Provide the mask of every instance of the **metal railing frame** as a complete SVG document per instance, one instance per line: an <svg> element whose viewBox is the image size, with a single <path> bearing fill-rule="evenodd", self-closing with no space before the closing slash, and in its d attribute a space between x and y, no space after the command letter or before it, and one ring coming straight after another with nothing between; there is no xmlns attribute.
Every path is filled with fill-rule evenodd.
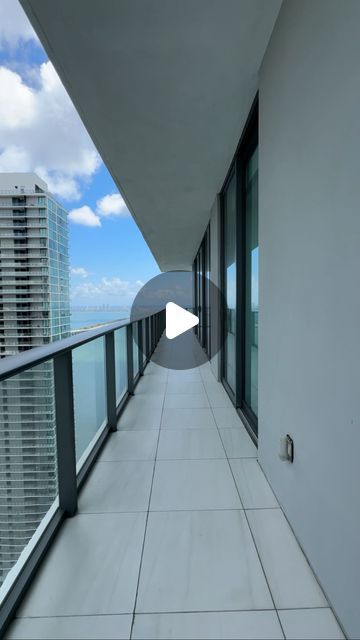
<svg viewBox="0 0 360 640"><path fill-rule="evenodd" d="M165 328L165 310L156 313L137 320L137 337L139 370L134 379L133 358L133 322L125 320L80 333L68 338L34 348L16 355L0 360L0 383L33 367L53 360L56 427L58 485L58 506L44 530L14 578L0 604L0 636L1 638L12 619L53 539L65 518L74 516L77 512L78 494L108 435L117 430L117 422L128 400L134 393L135 387L152 355ZM72 362L72 350L104 336L105 362L105 384L107 415L105 428L99 431L97 439L78 473L76 463L74 397ZM127 388L119 404L116 403L116 370L115 331L125 327L126 335L127 377ZM143 338L143 328L145 322L145 345Z"/></svg>

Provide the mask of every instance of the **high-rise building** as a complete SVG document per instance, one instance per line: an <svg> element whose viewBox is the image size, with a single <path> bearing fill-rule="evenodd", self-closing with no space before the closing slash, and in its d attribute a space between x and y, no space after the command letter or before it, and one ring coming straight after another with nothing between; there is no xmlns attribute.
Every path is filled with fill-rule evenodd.
<svg viewBox="0 0 360 640"><path fill-rule="evenodd" d="M0 177L0 358L11 356L27 349L69 336L70 330L69 273L67 213L50 194L46 183L33 173L2 173ZM18 375L0 384L0 585L37 525L47 512L57 493L55 429L55 415L53 397L53 373L51 364L46 363ZM27 472L20 474L20 468Z"/></svg>

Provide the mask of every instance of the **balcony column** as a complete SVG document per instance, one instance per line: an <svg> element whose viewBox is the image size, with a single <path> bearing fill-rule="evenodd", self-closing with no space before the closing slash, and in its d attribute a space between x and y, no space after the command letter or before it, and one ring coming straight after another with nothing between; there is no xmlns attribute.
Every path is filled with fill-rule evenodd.
<svg viewBox="0 0 360 640"><path fill-rule="evenodd" d="M116 382L115 375L116 377L115 362L115 353L114 332L112 332L105 335L105 364L106 386L107 410L107 414L108 426L111 431L117 431L116 398Z"/></svg>
<svg viewBox="0 0 360 640"><path fill-rule="evenodd" d="M128 393L133 396L134 392L134 385L133 362L133 326L134 325L130 324L126 326L126 340L127 362L127 379Z"/></svg>
<svg viewBox="0 0 360 640"><path fill-rule="evenodd" d="M55 396L56 428L57 454L58 481L59 501L60 508L64 511L67 516L73 516L77 510L77 489L76 466L75 433L75 426L73 392L72 352L68 351L55 357L54 362Z"/></svg>

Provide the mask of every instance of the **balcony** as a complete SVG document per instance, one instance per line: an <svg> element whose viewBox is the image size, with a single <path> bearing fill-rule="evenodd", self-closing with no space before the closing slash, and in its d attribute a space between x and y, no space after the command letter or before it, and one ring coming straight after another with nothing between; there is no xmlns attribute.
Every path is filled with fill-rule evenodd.
<svg viewBox="0 0 360 640"><path fill-rule="evenodd" d="M167 348L157 319L148 317L135 326L118 325L24 354L11 364L1 362L5 427L0 454L3 503L0 530L12 529L0 553L9 572L1 589L3 626L10 637L237 637L338 638L342 636L331 609L348 639L360 639L359 469L360 431L359 359L360 298L355 285L360 269L358 62L360 55L360 2L245 0L197 2L91 2L20 0L52 63L140 229L161 271L194 273L196 314L211 318L199 324L199 341L212 347L215 334L223 343L209 364L182 374L158 369L148 354ZM0 204L2 224L28 221L36 224L45 218L47 198L34 196L15 203L8 193ZM35 273L52 261L45 250L31 250L14 239L17 248L2 250L1 265L29 264ZM50 434L46 446L36 449L35 424ZM222 294L215 304L206 284L206 274ZM50 401L46 421L35 398L40 395ZM10 409L18 400L31 409L16 416ZM140 332L145 349L139 352L132 338ZM294 456L285 454L287 437L293 444ZM20 448L19 432L26 434L26 447ZM110 254L110 243L98 249ZM15 316L15 307L3 316Z"/></svg>
<svg viewBox="0 0 360 640"><path fill-rule="evenodd" d="M27 504L32 521L23 518L8 554L10 567L16 561L15 545L22 553L4 582L1 592L4 628L16 614L4 637L10 638L293 638L306 628L334 639L343 637L325 597L257 461L257 450L221 384L215 378L209 363L183 371L163 368L148 359L156 345L156 356L174 347L162 334L163 320L160 314L132 325L103 328L23 354L5 365L0 377L14 389L18 377L46 366L49 388L56 391L49 401L55 405L56 455L44 461L37 455L40 472L35 483L29 466L28 502L23 498L24 469L21 457L12 476L19 511ZM49 486L56 494L52 505L49 493L41 494L41 483L49 472L58 479ZM44 405L34 399L32 420L40 420ZM189 351L201 348L191 332L186 343ZM84 375L88 407L83 407L84 389L79 386ZM106 364L104 378L98 366ZM13 441L13 455L19 454ZM45 517L37 528L41 512ZM9 517L15 530L17 521Z"/></svg>

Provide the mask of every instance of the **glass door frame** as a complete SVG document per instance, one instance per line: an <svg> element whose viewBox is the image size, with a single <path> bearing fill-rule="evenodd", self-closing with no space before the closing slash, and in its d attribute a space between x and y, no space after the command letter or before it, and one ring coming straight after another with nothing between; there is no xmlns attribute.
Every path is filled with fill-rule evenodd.
<svg viewBox="0 0 360 640"><path fill-rule="evenodd" d="M210 244L210 224L209 224L205 233L203 242L204 250L204 321L205 343L204 347L209 358L211 357L211 329L210 331L211 323L211 305L210 298L211 294L210 289L211 267Z"/></svg>
<svg viewBox="0 0 360 640"><path fill-rule="evenodd" d="M236 162L233 161L227 176L220 195L220 203L221 221L220 228L220 249L221 277L220 283L221 285L221 331L222 338L221 342L222 346L221 355L221 381L234 405L236 406L237 388L237 359L235 354L235 389L232 388L227 379L227 373L228 363L226 341L227 343L228 319L228 310L226 294L227 285L226 270L226 254L225 250L226 236L226 231L225 227L226 221L226 193L232 181L235 180L235 197L236 201L235 228L235 239L237 235L237 211L238 207L237 198L237 185L238 179ZM236 299L235 328L235 352L237 352L237 293L238 279L237 264L238 248L236 240L235 243L235 273L236 285L235 283Z"/></svg>
<svg viewBox="0 0 360 640"><path fill-rule="evenodd" d="M204 271L204 251L203 244L201 244L198 254L198 279L199 301L198 311L199 323L199 337L200 343L203 348L205 347L205 337L204 316L205 302L204 304L205 294Z"/></svg>
<svg viewBox="0 0 360 640"><path fill-rule="evenodd" d="M225 233L225 224L224 201L226 190L235 172L236 188L236 215L235 226L236 244L235 249L236 271L236 312L235 345L236 381L234 392L226 381L225 372L226 361L224 347L221 352L221 380L228 394L252 438L257 442L258 424L258 418L245 401L245 331L246 293L245 289L246 281L246 216L245 201L246 195L245 186L246 164L258 145L258 96L256 96L249 115L232 163L230 167L220 194L221 235L220 243L222 307L221 320L222 344L225 344L226 317L225 282L225 253L224 249Z"/></svg>
<svg viewBox="0 0 360 640"><path fill-rule="evenodd" d="M199 317L199 323L195 328L195 332L202 347L210 358L210 291L209 287L210 267L210 226L208 226L193 263L193 280L194 284L193 301L193 313Z"/></svg>

